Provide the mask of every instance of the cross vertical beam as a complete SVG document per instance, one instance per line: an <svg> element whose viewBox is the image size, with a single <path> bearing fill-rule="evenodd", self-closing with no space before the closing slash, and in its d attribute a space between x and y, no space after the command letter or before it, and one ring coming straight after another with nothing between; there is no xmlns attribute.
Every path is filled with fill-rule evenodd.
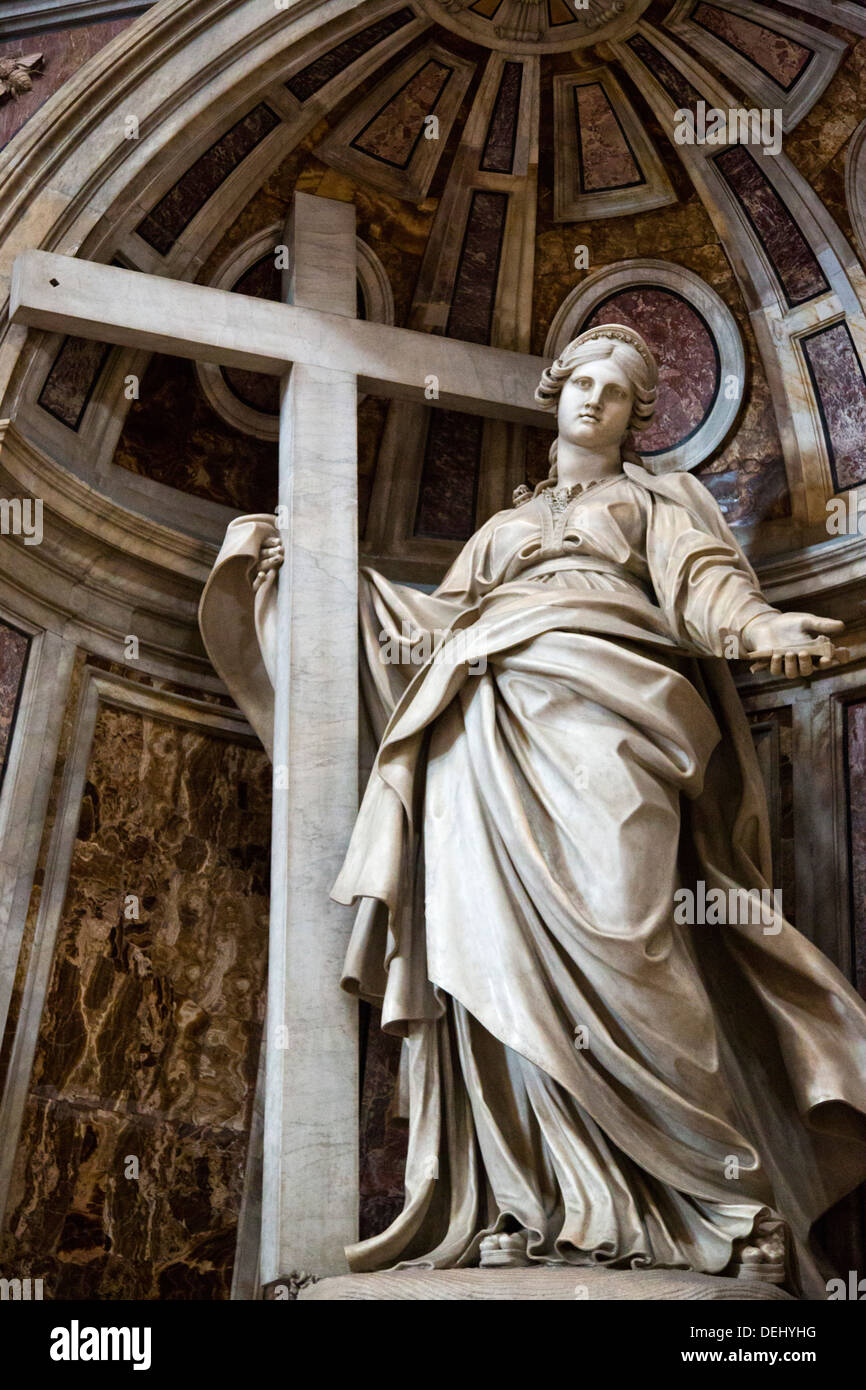
<svg viewBox="0 0 866 1390"><path fill-rule="evenodd" d="M350 372L295 363L282 385L279 454L279 492L285 556L278 587L272 867L264 1138L261 1276L265 1285L303 1271L320 1276L345 1272L344 1244L356 1239L358 1196L358 1006L338 988L348 933L345 910L328 899L354 824L358 791L357 676L357 473L356 376ZM284 298L297 305L354 317L356 310L355 211L352 204L296 193L287 229L290 268L284 280Z"/></svg>

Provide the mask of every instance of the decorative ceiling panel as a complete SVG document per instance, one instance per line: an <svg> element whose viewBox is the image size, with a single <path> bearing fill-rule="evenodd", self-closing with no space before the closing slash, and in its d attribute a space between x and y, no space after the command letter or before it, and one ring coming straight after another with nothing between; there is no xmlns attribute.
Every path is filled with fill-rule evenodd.
<svg viewBox="0 0 866 1390"><path fill-rule="evenodd" d="M819 99L842 62L847 46L840 38L751 0L678 0L665 22L666 27L688 42L695 51L718 67L728 78L733 79L750 99L759 106L781 111L785 131L793 128Z"/></svg>
<svg viewBox="0 0 866 1390"><path fill-rule="evenodd" d="M607 67L601 67L577 73L558 74L554 79L555 164L554 206L557 223L613 216L661 207L676 202L676 195L648 135L615 76Z"/></svg>
<svg viewBox="0 0 866 1390"><path fill-rule="evenodd" d="M392 71L353 107L329 136L317 148L316 153L326 164L395 196L418 203L425 198L464 95L475 70L475 64L434 43L427 43Z"/></svg>

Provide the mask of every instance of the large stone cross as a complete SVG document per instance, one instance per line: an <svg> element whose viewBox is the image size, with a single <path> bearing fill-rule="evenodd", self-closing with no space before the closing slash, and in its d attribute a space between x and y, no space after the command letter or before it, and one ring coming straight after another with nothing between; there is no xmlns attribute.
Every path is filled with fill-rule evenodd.
<svg viewBox="0 0 866 1390"><path fill-rule="evenodd" d="M356 1008L338 985L347 937L346 911L328 899L346 848L357 808L357 390L518 422L550 425L532 402L543 359L356 319L355 206L298 193L286 228L289 263L282 304L45 252L24 252L14 264L10 314L14 323L281 376L282 380L279 455L279 502L286 520L286 558L278 589L278 625L261 1262L261 1280L266 1286L304 1270L320 1277L345 1271L344 1245L356 1238L358 1197L358 1049Z"/></svg>

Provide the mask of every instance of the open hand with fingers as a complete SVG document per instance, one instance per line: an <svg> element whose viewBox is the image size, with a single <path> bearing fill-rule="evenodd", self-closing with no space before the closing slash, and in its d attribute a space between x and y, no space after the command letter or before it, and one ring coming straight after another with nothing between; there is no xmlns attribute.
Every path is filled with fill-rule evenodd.
<svg viewBox="0 0 866 1390"><path fill-rule="evenodd" d="M269 574L276 572L283 564L285 557L283 543L278 533L275 531L263 541L260 552L252 587L254 592L258 591L265 582Z"/></svg>
<svg viewBox="0 0 866 1390"><path fill-rule="evenodd" d="M800 612L780 612L771 614L761 614L747 623L741 634L744 645L743 658L750 661L752 673L768 669L772 675L796 678L811 675L815 669L824 669L849 660L849 649L835 645L832 638L844 630L845 624L837 620Z"/></svg>

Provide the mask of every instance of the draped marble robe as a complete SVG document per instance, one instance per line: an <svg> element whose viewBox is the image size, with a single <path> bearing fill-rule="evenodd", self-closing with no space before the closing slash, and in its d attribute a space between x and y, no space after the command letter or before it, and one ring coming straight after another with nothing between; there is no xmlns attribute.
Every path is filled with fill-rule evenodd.
<svg viewBox="0 0 866 1390"><path fill-rule="evenodd" d="M347 1250L352 1270L477 1264L482 1236L517 1225L527 1231L531 1260L722 1271L761 1213L778 1212L789 1222L812 1293L822 1292L805 1247L814 1219L866 1177L866 1008L839 971L780 915L716 926L678 924L674 896L679 888L767 890L771 882L767 807L750 733L724 657L726 640L770 605L713 499L689 473L657 477L627 460L620 475L583 489L561 509L550 492L491 518L467 543L434 595L361 572L362 689L380 747L333 897L358 905L342 985L381 1008L381 1027L404 1038L401 1084L410 1126L404 1211L386 1231ZM250 581L270 517L234 521L202 602L202 632L215 665L268 746L272 696L268 676L275 575L253 596Z"/></svg>

